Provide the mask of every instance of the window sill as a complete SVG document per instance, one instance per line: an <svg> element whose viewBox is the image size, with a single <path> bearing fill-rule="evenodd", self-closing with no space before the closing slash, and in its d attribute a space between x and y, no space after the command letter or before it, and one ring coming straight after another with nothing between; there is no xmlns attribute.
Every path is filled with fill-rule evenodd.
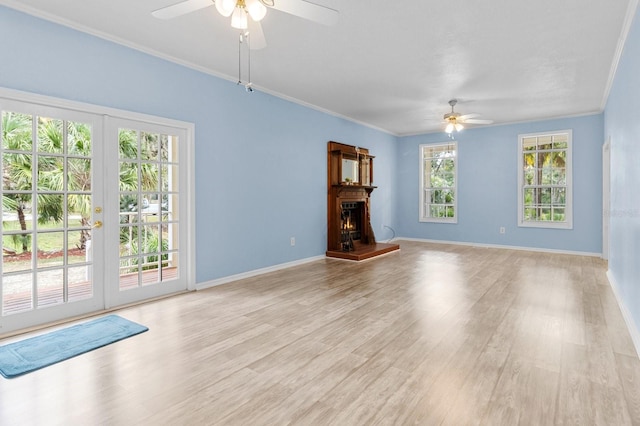
<svg viewBox="0 0 640 426"><path fill-rule="evenodd" d="M532 222L534 221L527 222L523 221L518 223L518 227L529 228L557 229L563 229L568 230L573 229L572 223L568 222L562 222L564 223L556 222L557 223L551 222Z"/></svg>
<svg viewBox="0 0 640 426"><path fill-rule="evenodd" d="M453 224L457 224L457 218L419 218L419 222L424 223L436 223Z"/></svg>

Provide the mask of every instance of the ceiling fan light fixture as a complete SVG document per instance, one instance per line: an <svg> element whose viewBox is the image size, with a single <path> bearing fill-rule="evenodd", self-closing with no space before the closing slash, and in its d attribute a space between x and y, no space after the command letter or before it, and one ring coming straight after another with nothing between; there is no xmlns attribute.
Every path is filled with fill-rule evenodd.
<svg viewBox="0 0 640 426"><path fill-rule="evenodd" d="M216 0L215 5L217 10L222 16L227 17L231 16L234 11L236 7L236 0Z"/></svg>
<svg viewBox="0 0 640 426"><path fill-rule="evenodd" d="M455 126L456 131L458 131L458 132L464 129L464 126L462 124L458 123L456 123Z"/></svg>
<svg viewBox="0 0 640 426"><path fill-rule="evenodd" d="M258 0L245 0L246 6L247 11L251 17L255 21L261 21L265 17L267 12L267 8Z"/></svg>
<svg viewBox="0 0 640 426"><path fill-rule="evenodd" d="M244 7L237 6L233 11L231 18L231 26L234 28L243 30L247 29L247 14Z"/></svg>
<svg viewBox="0 0 640 426"><path fill-rule="evenodd" d="M451 122L449 122L446 127L445 130L446 133L452 133L455 127L453 123Z"/></svg>

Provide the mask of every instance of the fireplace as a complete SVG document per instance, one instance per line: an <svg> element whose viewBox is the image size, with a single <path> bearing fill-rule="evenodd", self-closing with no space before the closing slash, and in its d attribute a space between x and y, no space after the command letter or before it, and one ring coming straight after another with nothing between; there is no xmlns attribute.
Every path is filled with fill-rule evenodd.
<svg viewBox="0 0 640 426"><path fill-rule="evenodd" d="M343 202L341 205L341 221L340 225L341 233L341 247L343 251L354 251L356 241L360 241L362 234L362 228L364 208L364 202Z"/></svg>
<svg viewBox="0 0 640 426"><path fill-rule="evenodd" d="M395 244L376 243L375 237L370 221L370 197L372 192L376 187L372 186L373 178L373 157L369 153L367 149L333 142L328 142L328 180L327 223L328 243L327 256L353 260L362 260L399 249L399 245Z"/></svg>

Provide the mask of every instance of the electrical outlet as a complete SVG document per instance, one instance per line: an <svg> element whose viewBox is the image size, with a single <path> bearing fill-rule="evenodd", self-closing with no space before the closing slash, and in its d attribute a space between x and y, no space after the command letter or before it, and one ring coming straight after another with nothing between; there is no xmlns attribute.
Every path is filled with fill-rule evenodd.
<svg viewBox="0 0 640 426"><path fill-rule="evenodd" d="M505 227L500 227L499 231L501 235L502 234L505 234L506 232L506 231Z"/></svg>
<svg viewBox="0 0 640 426"><path fill-rule="evenodd" d="M291 237L290 240L290 244L291 246L295 246L296 240L295 242L295 237Z"/></svg>

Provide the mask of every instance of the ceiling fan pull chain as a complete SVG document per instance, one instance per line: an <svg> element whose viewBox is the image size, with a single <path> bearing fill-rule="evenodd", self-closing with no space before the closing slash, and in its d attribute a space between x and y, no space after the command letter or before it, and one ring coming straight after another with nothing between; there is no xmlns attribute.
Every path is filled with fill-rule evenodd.
<svg viewBox="0 0 640 426"><path fill-rule="evenodd" d="M245 87L246 91L249 92L253 92L252 84L251 79L251 47L250 32L247 31L246 34L247 45L248 57L248 82Z"/></svg>
<svg viewBox="0 0 640 426"><path fill-rule="evenodd" d="M241 31L239 35L238 52L238 80L237 85L238 85L242 84L241 77L241 50L242 40L243 36Z"/></svg>
<svg viewBox="0 0 640 426"><path fill-rule="evenodd" d="M246 91L250 93L254 91L251 80L251 57L250 38L250 34L247 30L246 32L241 32L239 36L238 53L238 78L237 85L244 84ZM242 81L241 65L242 59L242 46L243 42L247 47L247 59L248 65L247 69L248 73L248 80L245 85Z"/></svg>

